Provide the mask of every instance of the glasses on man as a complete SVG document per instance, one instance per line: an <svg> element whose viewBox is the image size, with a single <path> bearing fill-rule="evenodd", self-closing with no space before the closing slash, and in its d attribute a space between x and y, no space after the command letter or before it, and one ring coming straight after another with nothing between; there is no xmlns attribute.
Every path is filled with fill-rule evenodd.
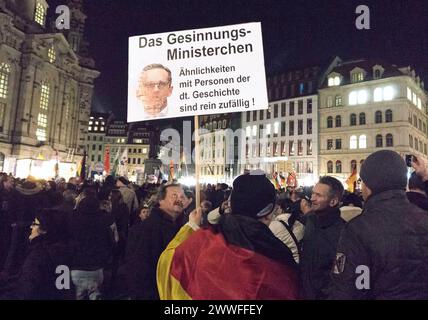
<svg viewBox="0 0 428 320"><path fill-rule="evenodd" d="M33 226L40 226L40 223L34 222L30 225Z"/></svg>
<svg viewBox="0 0 428 320"><path fill-rule="evenodd" d="M158 89L164 89L170 86L170 82L169 81L165 82L164 81L160 81L158 82L144 82L143 85L145 88L150 89L155 89L153 88L158 87Z"/></svg>

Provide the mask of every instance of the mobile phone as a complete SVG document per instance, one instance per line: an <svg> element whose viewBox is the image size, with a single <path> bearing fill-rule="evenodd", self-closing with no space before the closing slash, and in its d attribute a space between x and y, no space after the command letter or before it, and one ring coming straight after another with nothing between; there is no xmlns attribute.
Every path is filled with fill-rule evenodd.
<svg viewBox="0 0 428 320"><path fill-rule="evenodd" d="M412 163L414 159L413 155L412 155L409 154L405 156L406 165L409 167L412 167Z"/></svg>

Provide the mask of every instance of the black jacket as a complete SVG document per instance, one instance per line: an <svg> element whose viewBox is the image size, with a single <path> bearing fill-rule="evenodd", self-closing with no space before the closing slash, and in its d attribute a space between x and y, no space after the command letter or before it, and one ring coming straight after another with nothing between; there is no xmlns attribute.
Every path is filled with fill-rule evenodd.
<svg viewBox="0 0 428 320"><path fill-rule="evenodd" d="M181 219L179 218L174 222L170 216L157 207L153 207L149 217L140 223L136 229L140 234L138 235L131 232L132 237L128 239L126 258L126 269L128 277L127 280L131 298L136 299L143 299L154 300L159 299L157 287L156 276L157 263L161 254L179 230L181 226Z"/></svg>
<svg viewBox="0 0 428 320"><path fill-rule="evenodd" d="M338 254L340 258L332 275L332 285L330 298L335 299L428 299L428 213L409 202L404 190L390 190L369 197L366 201L364 210L361 215L350 221L344 229L338 245ZM356 286L357 278L364 272L356 273L358 266L367 266L369 272L368 285L359 290ZM362 276L357 283L364 284Z"/></svg>
<svg viewBox="0 0 428 320"><path fill-rule="evenodd" d="M410 191L406 193L408 200L413 204L426 211L428 211L428 197L420 193Z"/></svg>
<svg viewBox="0 0 428 320"><path fill-rule="evenodd" d="M103 268L111 261L115 243L110 226L111 222L108 215L99 212L91 214L83 214L77 213L71 218L70 225L70 231L71 243L73 247L73 259L72 270L80 270L91 271Z"/></svg>
<svg viewBox="0 0 428 320"><path fill-rule="evenodd" d="M1 298L8 299L39 300L49 300L72 299L71 290L58 290L56 287L56 280L62 274L56 274L56 268L59 266L70 266L71 258L71 252L69 247L60 243L51 243L45 235L40 235L32 240L29 246L29 250L25 260L19 277L11 291Z"/></svg>
<svg viewBox="0 0 428 320"><path fill-rule="evenodd" d="M327 290L330 280L330 272L335 259L338 241L345 222L340 216L340 210L337 208L328 208L321 212L317 213L309 213L306 217L305 232L302 244L302 255L300 260L301 274L302 294L304 299L327 299Z"/></svg>

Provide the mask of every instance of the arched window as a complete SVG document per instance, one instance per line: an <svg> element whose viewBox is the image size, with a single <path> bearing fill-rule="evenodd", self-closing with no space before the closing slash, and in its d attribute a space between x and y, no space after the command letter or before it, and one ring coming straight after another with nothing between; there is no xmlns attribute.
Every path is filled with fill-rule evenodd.
<svg viewBox="0 0 428 320"><path fill-rule="evenodd" d="M340 160L337 160L336 163L336 173L342 173L342 164Z"/></svg>
<svg viewBox="0 0 428 320"><path fill-rule="evenodd" d="M357 137L354 135L350 137L350 149L357 149Z"/></svg>
<svg viewBox="0 0 428 320"><path fill-rule="evenodd" d="M376 111L375 116L375 123L382 123L382 112L380 111Z"/></svg>
<svg viewBox="0 0 428 320"><path fill-rule="evenodd" d="M374 73L374 77L375 79L379 79L381 76L381 71L378 69L376 69Z"/></svg>
<svg viewBox="0 0 428 320"><path fill-rule="evenodd" d="M38 141L46 141L47 136L48 120L50 93L50 88L48 83L44 82L43 82L41 86L39 112L37 120L37 125L36 136Z"/></svg>
<svg viewBox="0 0 428 320"><path fill-rule="evenodd" d="M6 100L8 93L8 88L10 71L10 67L8 64L4 63L3 63L1 64L0 65L0 98L5 98Z"/></svg>
<svg viewBox="0 0 428 320"><path fill-rule="evenodd" d="M376 134L376 147L378 148L383 147L383 139L382 135L378 134L377 136Z"/></svg>
<svg viewBox="0 0 428 320"><path fill-rule="evenodd" d="M365 125L366 123L366 117L364 112L363 112L359 114L359 124L361 125Z"/></svg>
<svg viewBox="0 0 428 320"><path fill-rule="evenodd" d="M366 135L361 135L359 138L359 148L361 149L365 149L367 146L367 139Z"/></svg>
<svg viewBox="0 0 428 320"><path fill-rule="evenodd" d="M385 115L385 121L388 122L392 122L393 120L393 116L392 111L393 110L390 109L386 110Z"/></svg>
<svg viewBox="0 0 428 320"><path fill-rule="evenodd" d="M355 115L354 113L350 115L350 124L351 126L355 126L357 124L357 120L356 113Z"/></svg>
<svg viewBox="0 0 428 320"><path fill-rule="evenodd" d="M341 117L339 114L337 117L336 115L335 122L335 126L337 127L341 127Z"/></svg>
<svg viewBox="0 0 428 320"><path fill-rule="evenodd" d="M333 163L332 161L328 161L327 164L327 173L333 173Z"/></svg>
<svg viewBox="0 0 428 320"><path fill-rule="evenodd" d="M327 128L333 128L333 117L331 116L330 115L327 119Z"/></svg>
<svg viewBox="0 0 428 320"><path fill-rule="evenodd" d="M393 135L391 134L387 134L386 137L386 147L393 147Z"/></svg>
<svg viewBox="0 0 428 320"><path fill-rule="evenodd" d="M356 170L357 164L356 160L352 160L351 163L351 172L355 170Z"/></svg>

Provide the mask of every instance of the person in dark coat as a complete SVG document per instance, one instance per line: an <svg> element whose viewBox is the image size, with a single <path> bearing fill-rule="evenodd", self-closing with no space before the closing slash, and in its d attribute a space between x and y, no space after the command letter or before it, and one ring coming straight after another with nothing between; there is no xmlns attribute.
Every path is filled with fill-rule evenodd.
<svg viewBox="0 0 428 320"><path fill-rule="evenodd" d="M157 288L156 277L156 271L158 260L161 254L179 230L182 225L182 217L185 198L184 192L181 186L177 184L167 184L161 186L158 195L158 204L152 208L149 217L142 222L137 230L142 234L138 237L128 239L128 246L126 254L126 266L128 278L127 279L130 297L134 299L158 300L159 296Z"/></svg>
<svg viewBox="0 0 428 320"><path fill-rule="evenodd" d="M103 270L111 261L115 242L113 233L110 227L111 223L109 216L100 212L98 199L92 196L87 196L79 202L76 213L70 222L70 230L71 242L73 246L73 257L72 270L71 274L73 283L76 287L76 298L79 300L87 298L94 300L101 298L100 288L104 279Z"/></svg>
<svg viewBox="0 0 428 320"><path fill-rule="evenodd" d="M98 199L101 200L108 200L111 190L115 189L116 187L116 181L114 177L110 175L108 176L107 176L98 194Z"/></svg>
<svg viewBox="0 0 428 320"><path fill-rule="evenodd" d="M428 211L428 198L425 190L425 186L423 181L421 177L420 177L414 172L413 172L410 177L408 183L408 187L409 191L406 194L409 201L422 209L426 211Z"/></svg>
<svg viewBox="0 0 428 320"><path fill-rule="evenodd" d="M311 300L326 299L328 294L327 290L330 282L330 274L331 268L335 260L337 243L341 232L346 222L341 218L339 206L343 195L344 189L340 181L330 176L323 176L313 189L311 197L311 207L305 199L301 199L302 210L305 215L305 232L302 244L302 252L300 262L301 272L302 294L303 298Z"/></svg>
<svg viewBox="0 0 428 320"><path fill-rule="evenodd" d="M349 222L344 229L339 241L334 268L332 270L332 284L329 299L428 299L428 213L409 202L406 196L407 172L407 167L405 162L399 154L390 150L381 150L370 155L363 163L360 171L362 195L365 201L365 205L363 213Z"/></svg>
<svg viewBox="0 0 428 320"><path fill-rule="evenodd" d="M71 250L66 244L63 231L65 227L64 221L65 217L64 213L53 209L44 209L36 214L34 221L31 226L31 233L29 237L30 242L29 249L19 276L14 282L11 290L2 296L3 299L42 300L49 300L70 299L70 290L61 290L56 286L58 275L56 272L58 266L70 267L71 257Z"/></svg>

